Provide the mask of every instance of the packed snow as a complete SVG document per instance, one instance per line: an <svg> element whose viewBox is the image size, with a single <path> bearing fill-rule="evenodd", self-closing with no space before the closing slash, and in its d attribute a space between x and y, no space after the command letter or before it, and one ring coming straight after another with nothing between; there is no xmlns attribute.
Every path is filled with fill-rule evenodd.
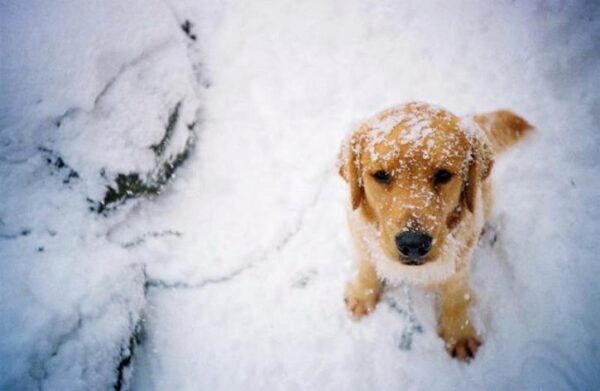
<svg viewBox="0 0 600 391"><path fill-rule="evenodd" d="M357 0L264 1L154 0L32 1L0 0L0 349L0 389L88 390L121 389L146 390L298 390L597 389L600 385L600 293L598 256L600 231L600 7L592 2L492 2ZM504 108L514 110L537 128L531 136L496 162L493 171L496 201L493 217L475 253L471 281L476 296L472 316L484 344L469 365L449 358L437 333L433 297L412 286L389 289L373 314L356 322L344 308L343 290L354 271L353 250L345 215L350 192L336 170L338 151L353 125L381 110L408 101L431 102L462 116Z"/></svg>

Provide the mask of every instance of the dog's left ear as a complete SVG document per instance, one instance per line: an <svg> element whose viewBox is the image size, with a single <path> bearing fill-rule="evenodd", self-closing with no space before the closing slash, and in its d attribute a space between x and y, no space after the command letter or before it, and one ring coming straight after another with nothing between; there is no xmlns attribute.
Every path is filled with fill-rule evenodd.
<svg viewBox="0 0 600 391"><path fill-rule="evenodd" d="M479 184L489 176L494 163L493 154L490 145L484 140L477 136L473 137L470 156L464 189L464 198L469 211L473 212L475 211L477 192L479 188Z"/></svg>
<svg viewBox="0 0 600 391"><path fill-rule="evenodd" d="M468 208L472 213L475 209L475 201L479 182L485 180L490 174L493 163L493 158L494 154L500 154L509 148L514 144L526 136L534 127L524 119L516 114L508 110L499 110L492 112L473 116L474 122L478 125L485 135L478 136L474 136L472 141L471 156L471 160L468 169L468 173L464 190L465 200Z"/></svg>
<svg viewBox="0 0 600 391"><path fill-rule="evenodd" d="M360 160L361 142L361 138L362 132L358 129L347 141L343 143L341 152L340 153L340 162L339 173L346 181L350 187L351 199L351 203L353 210L357 209L360 205L363 195L363 190L361 176Z"/></svg>

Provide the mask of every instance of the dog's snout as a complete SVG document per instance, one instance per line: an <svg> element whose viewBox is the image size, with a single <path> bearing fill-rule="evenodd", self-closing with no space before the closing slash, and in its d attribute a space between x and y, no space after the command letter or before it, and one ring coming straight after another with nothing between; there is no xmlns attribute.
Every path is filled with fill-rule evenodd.
<svg viewBox="0 0 600 391"><path fill-rule="evenodd" d="M417 259L427 254L431 248L433 239L430 235L423 233L411 231L406 231L396 234L395 239L396 245L398 250L415 264Z"/></svg>

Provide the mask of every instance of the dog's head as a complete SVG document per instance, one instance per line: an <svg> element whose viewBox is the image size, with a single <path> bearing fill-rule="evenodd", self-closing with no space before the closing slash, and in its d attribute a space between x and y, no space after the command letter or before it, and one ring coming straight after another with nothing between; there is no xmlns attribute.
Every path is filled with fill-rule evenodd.
<svg viewBox="0 0 600 391"><path fill-rule="evenodd" d="M340 173L350 186L352 209L361 207L364 215L378 229L380 245L388 256L407 265L420 265L437 259L449 233L467 211L474 211L479 183L489 176L493 161L492 153L484 135L477 131L477 125L462 120L448 111L422 103L411 103L387 110L360 126L346 142L342 151Z"/></svg>

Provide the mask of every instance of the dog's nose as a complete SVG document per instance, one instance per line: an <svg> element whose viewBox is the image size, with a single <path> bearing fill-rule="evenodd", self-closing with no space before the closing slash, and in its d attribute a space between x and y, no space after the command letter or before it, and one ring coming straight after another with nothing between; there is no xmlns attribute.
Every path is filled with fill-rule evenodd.
<svg viewBox="0 0 600 391"><path fill-rule="evenodd" d="M396 245L399 251L411 260L414 260L425 255L430 251L432 244L432 237L426 234L412 231L406 231L396 234L395 239Z"/></svg>

